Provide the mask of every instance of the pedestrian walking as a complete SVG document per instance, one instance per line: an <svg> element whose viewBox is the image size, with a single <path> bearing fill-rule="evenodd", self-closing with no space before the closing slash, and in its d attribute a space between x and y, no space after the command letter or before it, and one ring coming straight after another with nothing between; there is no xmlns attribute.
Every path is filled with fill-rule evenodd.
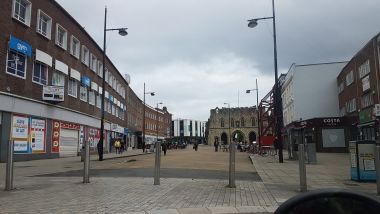
<svg viewBox="0 0 380 214"><path fill-rule="evenodd" d="M120 154L120 150L121 144L119 139L116 139L114 145L116 152L116 154Z"/></svg>
<svg viewBox="0 0 380 214"><path fill-rule="evenodd" d="M196 152L198 149L198 142L197 141L195 142L194 143L193 147Z"/></svg>
<svg viewBox="0 0 380 214"><path fill-rule="evenodd" d="M145 142L144 140L142 147L143 153L145 153L145 149L147 148L145 148L146 146Z"/></svg>
<svg viewBox="0 0 380 214"><path fill-rule="evenodd" d="M278 139L279 138L275 137L273 144L275 151L275 155L277 155L277 151L279 148L279 144Z"/></svg>
<svg viewBox="0 0 380 214"><path fill-rule="evenodd" d="M167 147L167 143L164 141L163 143L162 141L161 147L162 145L162 149L164 153L164 156L166 156Z"/></svg>
<svg viewBox="0 0 380 214"><path fill-rule="evenodd" d="M97 144L98 155L99 157L99 161L103 161L103 143L100 139Z"/></svg>
<svg viewBox="0 0 380 214"><path fill-rule="evenodd" d="M219 143L217 138L216 137L214 142L215 152L218 152Z"/></svg>

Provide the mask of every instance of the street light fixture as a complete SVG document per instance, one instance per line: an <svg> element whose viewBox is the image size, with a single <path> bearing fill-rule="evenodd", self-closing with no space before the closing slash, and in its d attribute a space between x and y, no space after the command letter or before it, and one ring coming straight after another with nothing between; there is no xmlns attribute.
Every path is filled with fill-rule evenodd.
<svg viewBox="0 0 380 214"><path fill-rule="evenodd" d="M146 117L145 110L146 112L145 108L146 110L145 96L146 94L150 94L151 96L155 96L155 92L145 92L145 81L144 84L144 88L143 103L143 125L142 130L143 128L142 138L143 150L145 150L145 115Z"/></svg>
<svg viewBox="0 0 380 214"><path fill-rule="evenodd" d="M158 124L158 117L159 105L164 103L160 102L158 104L157 102L156 113L156 143L155 148L156 146L155 163L154 181L154 185L160 185L160 162L161 156L160 158L161 148L160 143L158 140L159 129Z"/></svg>
<svg viewBox="0 0 380 214"><path fill-rule="evenodd" d="M259 146L261 146L260 139L260 125L259 127L260 121L259 123L260 119L260 116L258 104L258 98L259 100L258 93L258 83L256 78L256 88L254 89L250 89L246 90L246 93L249 93L253 91L256 91L256 102L257 118L257 123L258 131L257 140L259 144Z"/></svg>
<svg viewBox="0 0 380 214"><path fill-rule="evenodd" d="M107 29L106 24L107 26L107 7L105 7L104 24L104 28L103 47L103 52L102 61L103 65L102 76L102 90L101 109L101 120L100 135L101 149L99 152L99 161L103 161L103 153L104 133L104 127L105 113L104 108L105 102L104 104L105 96L105 70L106 64L105 66L106 50L106 32L109 31L119 31L120 36L125 36L128 34L126 30L128 28L123 28Z"/></svg>
<svg viewBox="0 0 380 214"><path fill-rule="evenodd" d="M268 19L272 19L273 23L273 31L274 53L274 63L275 77L274 98L274 111L276 119L276 125L275 130L279 148L279 163L283 163L283 148L282 142L281 131L283 123L282 103L281 98L281 90L279 85L278 76L277 55L276 31L275 11L275 7L274 0L272 0L272 17L255 18L253 19L248 20L248 27L253 28L257 26L258 25L257 21L260 20Z"/></svg>
<svg viewBox="0 0 380 214"><path fill-rule="evenodd" d="M228 187L231 188L236 188L235 181L235 147L234 142L230 139L232 139L231 134L231 120L230 111L231 111L230 107L230 103L225 103L223 104L228 105L229 127L229 148L230 146L229 153L230 153L229 158L229 183Z"/></svg>

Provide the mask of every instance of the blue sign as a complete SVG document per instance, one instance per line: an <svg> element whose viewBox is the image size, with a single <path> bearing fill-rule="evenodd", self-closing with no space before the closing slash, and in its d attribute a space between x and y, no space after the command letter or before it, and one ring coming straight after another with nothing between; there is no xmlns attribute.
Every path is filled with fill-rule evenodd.
<svg viewBox="0 0 380 214"><path fill-rule="evenodd" d="M129 129L128 128L124 128L124 135L128 135L129 131Z"/></svg>
<svg viewBox="0 0 380 214"><path fill-rule="evenodd" d="M10 36L9 48L15 50L24 54L30 57L32 56L32 46L26 42L18 39L12 36Z"/></svg>
<svg viewBox="0 0 380 214"><path fill-rule="evenodd" d="M112 103L113 101L113 97L110 93L109 95L109 99Z"/></svg>
<svg viewBox="0 0 380 214"><path fill-rule="evenodd" d="M89 88L90 84L90 80L88 76L84 75L82 77L82 83L84 86L88 86Z"/></svg>

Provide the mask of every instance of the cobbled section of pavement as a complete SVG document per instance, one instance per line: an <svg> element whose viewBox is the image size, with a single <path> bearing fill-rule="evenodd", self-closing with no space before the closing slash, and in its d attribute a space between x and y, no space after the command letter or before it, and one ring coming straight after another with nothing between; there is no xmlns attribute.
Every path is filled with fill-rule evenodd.
<svg viewBox="0 0 380 214"><path fill-rule="evenodd" d="M0 191L0 207L1 213L135 213L189 213L193 212L200 213L262 213L273 212L277 207L277 202L265 185L261 182L243 181L236 181L236 189L227 188L228 181L222 180L211 180L179 179L175 178L161 179L161 185L153 185L153 178L116 178L94 177L89 184L83 184L80 177L59 177L49 178L31 177L30 179L15 180L16 189L10 192Z"/></svg>

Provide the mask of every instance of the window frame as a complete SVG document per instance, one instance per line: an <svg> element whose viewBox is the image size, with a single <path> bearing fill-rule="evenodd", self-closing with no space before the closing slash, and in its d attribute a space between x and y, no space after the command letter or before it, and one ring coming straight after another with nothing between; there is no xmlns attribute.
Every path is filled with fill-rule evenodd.
<svg viewBox="0 0 380 214"><path fill-rule="evenodd" d="M81 50L81 62L84 64L89 67L90 59L90 53L88 48L84 45L82 45Z"/></svg>
<svg viewBox="0 0 380 214"><path fill-rule="evenodd" d="M81 51L81 45L79 39L78 40L75 36L71 35L70 42L70 54L75 57L75 58L80 59ZM74 40L77 41L77 44L78 46L76 50L77 54L78 55L74 54L73 50L74 48L73 49Z"/></svg>
<svg viewBox="0 0 380 214"><path fill-rule="evenodd" d="M58 70L54 69L52 73L51 85L54 86L65 86L65 76L67 76ZM63 85L59 85L53 83L55 82L53 81L55 74L60 76L63 77Z"/></svg>
<svg viewBox="0 0 380 214"><path fill-rule="evenodd" d="M90 66L89 66L92 71L96 73L97 73L97 69L98 65L97 61L98 61L96 56L92 53L90 53ZM94 64L95 62L95 66Z"/></svg>
<svg viewBox="0 0 380 214"><path fill-rule="evenodd" d="M27 56L18 52L17 51L8 49L7 53L6 62L6 74L8 74L19 78L26 79L27 65L27 58L28 60ZM16 68L15 73L8 72L8 68L9 68L8 64L10 52L12 52L18 55L19 55L23 56L25 61L24 62L24 76L21 76L16 73L18 73L17 70L17 65L16 63Z"/></svg>
<svg viewBox="0 0 380 214"><path fill-rule="evenodd" d="M36 60L35 60L33 64L32 82L40 85L47 86L49 83L49 66L43 63ZM44 84L41 82L42 78L42 72L41 67L42 69L41 65L42 66L46 67L46 84ZM38 76L35 76L35 71L36 67L36 66L38 63L40 67L39 72L40 74L38 78L39 78L39 81L34 80L34 78Z"/></svg>
<svg viewBox="0 0 380 214"><path fill-rule="evenodd" d="M68 31L61 25L57 23L56 22L56 27L55 40L55 44L65 50L67 50L67 39ZM60 44L59 37L59 31L60 29L63 30L64 33L63 38L63 44Z"/></svg>
<svg viewBox="0 0 380 214"><path fill-rule="evenodd" d="M86 86L80 85L79 88L79 99L82 101L87 103L88 101L88 90ZM85 91L85 97L82 97L82 92L83 94L82 90L86 90Z"/></svg>
<svg viewBox="0 0 380 214"><path fill-rule="evenodd" d="M97 105L96 104L96 95L94 91L93 90L89 90L88 95L88 103L93 106ZM92 98L94 99L91 99Z"/></svg>
<svg viewBox="0 0 380 214"><path fill-rule="evenodd" d="M52 18L40 9L38 9L37 16L37 23L36 28L37 33L50 40L51 38L52 25L53 21ZM41 28L41 17L44 17L48 19L46 22L46 34L45 36Z"/></svg>
<svg viewBox="0 0 380 214"><path fill-rule="evenodd" d="M68 78L68 95L72 97L77 98L78 96L78 81L76 79L72 78ZM72 84L71 86L70 81L76 84L74 84L75 86L75 96L74 94L70 94L70 91L74 91L69 89L72 88Z"/></svg>
<svg viewBox="0 0 380 214"><path fill-rule="evenodd" d="M30 27L31 22L31 18L32 12L31 14L32 8L32 3L30 1L26 0L13 0L12 3L12 18L29 27ZM27 3L27 7L25 9L25 16L24 21L20 19L20 15L18 13L16 17L16 3L20 3L19 4L22 2L23 3Z"/></svg>

